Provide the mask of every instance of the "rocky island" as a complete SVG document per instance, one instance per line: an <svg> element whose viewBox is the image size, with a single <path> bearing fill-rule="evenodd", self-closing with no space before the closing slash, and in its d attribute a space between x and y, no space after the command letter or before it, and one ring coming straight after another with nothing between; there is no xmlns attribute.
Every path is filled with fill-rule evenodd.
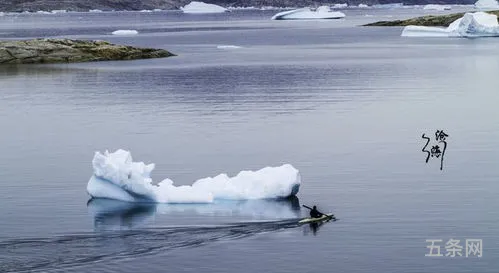
<svg viewBox="0 0 499 273"><path fill-rule="evenodd" d="M71 40L69 39L33 39L35 40L11 41L0 41L0 64L57 63L68 63L98 61L127 60L170 57L175 55L168 51L163 49L141 48L114 44L104 41Z"/></svg>
<svg viewBox="0 0 499 273"><path fill-rule="evenodd" d="M365 26L407 26L411 25L422 26L435 26L435 27L439 26L446 27L456 20L464 16L464 13L454 13L456 14L438 15L430 15L413 18L405 20L381 21L364 25ZM488 11L486 12L495 15L499 15L499 10L495 11Z"/></svg>

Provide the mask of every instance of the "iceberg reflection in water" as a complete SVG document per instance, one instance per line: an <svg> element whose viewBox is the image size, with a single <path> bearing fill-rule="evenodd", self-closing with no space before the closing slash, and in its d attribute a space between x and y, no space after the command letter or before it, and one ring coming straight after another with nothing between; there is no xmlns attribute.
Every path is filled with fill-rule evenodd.
<svg viewBox="0 0 499 273"><path fill-rule="evenodd" d="M80 233L70 233L60 236L53 236L37 238L20 238L0 240L0 257L16 257L0 263L0 272L60 272L80 266L106 261L114 261L152 255L187 247L196 247L216 241L236 240L263 233L295 228L299 226L296 218L289 219L300 212L298 197L282 200L225 201L208 204L178 204L132 203L108 199L92 199L86 204L94 219L94 232ZM166 218L170 226L144 226L146 222ZM198 225L183 225L180 221L186 217L193 217ZM211 225L205 225L206 218L217 220ZM251 219L266 220L264 221L248 221L248 215ZM199 226L200 221L204 224Z"/></svg>
<svg viewBox="0 0 499 273"><path fill-rule="evenodd" d="M298 197L294 196L289 198L281 199L248 200L240 201L222 200L207 204L168 204L127 202L109 199L91 198L87 204L88 210L94 219L94 228L96 231L113 230L124 230L138 228L153 222L158 218L166 218L168 225L177 226L183 224L176 221L197 220L205 218L211 219L216 218L217 224L224 223L234 223L237 219L252 220L273 220L294 219L300 217L300 203Z"/></svg>

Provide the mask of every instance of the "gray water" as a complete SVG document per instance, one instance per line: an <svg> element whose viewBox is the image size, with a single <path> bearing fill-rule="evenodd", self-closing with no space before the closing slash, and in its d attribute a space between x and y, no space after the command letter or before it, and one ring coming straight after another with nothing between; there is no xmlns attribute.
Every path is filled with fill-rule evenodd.
<svg viewBox="0 0 499 273"><path fill-rule="evenodd" d="M368 28L359 26L368 22L406 18L429 12L413 9L346 9L347 19L337 21L303 22L269 21L275 11L238 11L229 14L190 16L176 12L31 15L0 16L0 37L4 39L55 37L108 40L112 42L168 49L179 56L163 59L57 65L0 66L0 272L355 272L495 272L499 265L498 208L499 116L496 109L499 65L497 39L400 38L401 28ZM156 182L168 177L180 185L191 183L199 178L289 163L301 171L302 186L295 200L218 201L214 204L152 205L90 199L84 190L92 172L91 160L95 151L122 149L131 150L134 160L157 163L152 176ZM423 132L432 138L436 130L443 130L449 135L442 171L436 157L425 163ZM297 219L308 214L301 204L316 205L325 212L334 212L340 220L322 225L315 235L308 226L296 226ZM429 253L427 239L441 239L441 254L446 255L444 244L450 239L461 240L463 257L424 257ZM483 239L483 257L465 257L464 240ZM139 36L117 37L109 34L116 29L138 29ZM222 49L218 45L236 45L242 48Z"/></svg>

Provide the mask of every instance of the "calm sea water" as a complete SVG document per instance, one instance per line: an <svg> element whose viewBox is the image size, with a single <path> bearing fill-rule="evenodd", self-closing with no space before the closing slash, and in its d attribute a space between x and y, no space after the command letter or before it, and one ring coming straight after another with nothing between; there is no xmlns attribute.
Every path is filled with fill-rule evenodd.
<svg viewBox="0 0 499 273"><path fill-rule="evenodd" d="M497 39L402 38L400 28L368 28L358 26L372 21L411 17L429 12L413 9L350 9L345 20L314 22L288 22L268 20L276 11L243 11L220 15L187 16L176 12L30 15L0 16L0 38L65 37L83 39L103 39L118 43L169 49L178 56L164 59L60 65L0 66L0 272L312 272L495 272L499 265L498 209L499 117L497 111L499 76ZM285 201L221 201L207 205L171 205L131 204L108 200L90 200L84 188L92 173L91 160L95 151L130 149L135 160L156 163L153 179L171 178L177 184L190 184L198 178L290 163L301 171L302 186L297 198ZM324 224L314 235L308 226L296 226L296 220L308 213L299 206L317 204L322 211L333 212L341 220ZM423 132L432 137L437 129L449 134L443 169L435 157L425 164ZM441 254L446 255L445 243L452 239L460 240L463 257L425 257L429 252L427 239L441 239ZM465 257L465 239L482 239L483 257ZM109 34L116 29L137 29L138 36L118 37ZM217 47L231 44L240 48Z"/></svg>

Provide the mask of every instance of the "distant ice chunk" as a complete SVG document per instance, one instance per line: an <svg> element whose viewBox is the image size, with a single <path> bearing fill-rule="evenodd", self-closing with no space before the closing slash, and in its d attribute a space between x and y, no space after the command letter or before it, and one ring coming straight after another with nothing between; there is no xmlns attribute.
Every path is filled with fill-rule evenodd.
<svg viewBox="0 0 499 273"><path fill-rule="evenodd" d="M154 12L160 12L164 10L161 9L153 9Z"/></svg>
<svg viewBox="0 0 499 273"><path fill-rule="evenodd" d="M241 48L240 46L232 45L218 45L217 48L220 49L237 49Z"/></svg>
<svg viewBox="0 0 499 273"><path fill-rule="evenodd" d="M476 8L480 10L495 10L499 9L499 4L497 0L479 0L474 4L475 8Z"/></svg>
<svg viewBox="0 0 499 273"><path fill-rule="evenodd" d="M259 10L259 8L253 6L245 7L235 6L231 6L233 7L228 7L229 10Z"/></svg>
<svg viewBox="0 0 499 273"><path fill-rule="evenodd" d="M144 13L151 13L154 11L150 10L142 10L139 12Z"/></svg>
<svg viewBox="0 0 499 273"><path fill-rule="evenodd" d="M368 8L369 6L365 4L359 4L358 7L361 8Z"/></svg>
<svg viewBox="0 0 499 273"><path fill-rule="evenodd" d="M180 8L184 13L200 14L207 13L222 13L227 11L229 10L225 8L217 5L205 3L203 2L193 1L191 2L185 6Z"/></svg>
<svg viewBox="0 0 499 273"><path fill-rule="evenodd" d="M97 151L92 161L93 174L87 185L87 193L93 197L113 199L131 202L184 203L212 203L215 199L236 200L265 199L282 198L297 195L301 182L299 171L289 164L285 164L279 167L266 167L257 171L242 171L233 177L222 174L197 180L190 186L175 186L172 180L166 179L155 185L150 176L155 167L154 163L146 165L142 162L133 162L131 153L120 149L113 153L107 151L103 154Z"/></svg>
<svg viewBox="0 0 499 273"><path fill-rule="evenodd" d="M100 13L104 11L97 9L96 9L92 9L88 11L91 13Z"/></svg>
<svg viewBox="0 0 499 273"><path fill-rule="evenodd" d="M136 30L117 30L112 32L113 35L124 36L128 36L137 35L139 32Z"/></svg>
<svg viewBox="0 0 499 273"><path fill-rule="evenodd" d="M404 6L404 4L402 3L391 3L389 4L376 4L371 7L376 8L393 9L410 8L413 6Z"/></svg>
<svg viewBox="0 0 499 273"><path fill-rule="evenodd" d="M262 10L284 10L295 9L293 8L286 8L270 6L263 6L259 9Z"/></svg>
<svg viewBox="0 0 499 273"><path fill-rule="evenodd" d="M51 12L43 11L38 11L35 13L40 14L53 14Z"/></svg>
<svg viewBox="0 0 499 273"><path fill-rule="evenodd" d="M333 4L332 7L337 9L342 8L347 8L348 6L348 4L346 3L341 3L339 4Z"/></svg>
<svg viewBox="0 0 499 273"><path fill-rule="evenodd" d="M441 10L439 11L447 10L451 10L451 6L447 5L432 4L428 4L423 7L424 10Z"/></svg>
<svg viewBox="0 0 499 273"><path fill-rule="evenodd" d="M449 37L449 32L447 29L443 28L434 27L418 26L411 25L404 27L404 28L401 35L403 37Z"/></svg>
<svg viewBox="0 0 499 273"><path fill-rule="evenodd" d="M483 12L476 12L474 13L465 13L464 16L454 21L446 28L433 27L415 26L406 26L400 36L407 37L466 37L470 38L481 37L494 37L499 36L499 26L496 15Z"/></svg>
<svg viewBox="0 0 499 273"><path fill-rule="evenodd" d="M344 18L345 14L341 12L337 11L332 11L329 6L321 6L314 10L308 7L304 8L296 9L294 10L281 12L274 15L271 19L274 20L298 20L321 19L337 19Z"/></svg>
<svg viewBox="0 0 499 273"><path fill-rule="evenodd" d="M67 10L52 10L51 12L52 14L63 13L67 13Z"/></svg>

